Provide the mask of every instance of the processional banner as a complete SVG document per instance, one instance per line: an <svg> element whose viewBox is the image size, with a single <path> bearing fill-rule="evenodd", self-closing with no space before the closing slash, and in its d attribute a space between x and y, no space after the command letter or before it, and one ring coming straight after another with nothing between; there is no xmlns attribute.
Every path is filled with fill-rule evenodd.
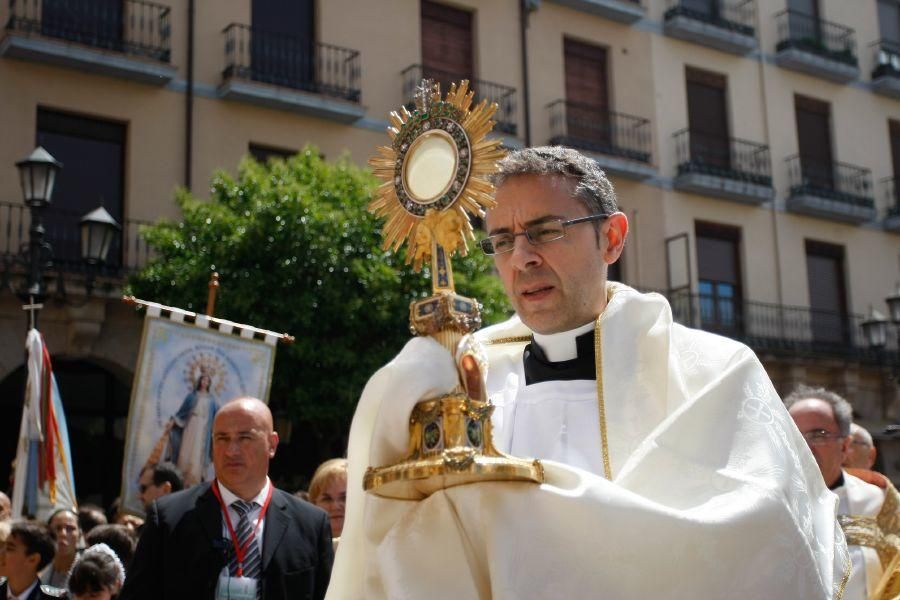
<svg viewBox="0 0 900 600"><path fill-rule="evenodd" d="M224 402L239 396L254 396L268 403L276 346L280 334L152 303L138 302L148 307L132 391L128 421L122 479L122 511L143 516L144 508L139 496L139 479L144 467L163 461L173 462L182 471L186 487L213 479L211 456L211 435L213 418Z"/></svg>

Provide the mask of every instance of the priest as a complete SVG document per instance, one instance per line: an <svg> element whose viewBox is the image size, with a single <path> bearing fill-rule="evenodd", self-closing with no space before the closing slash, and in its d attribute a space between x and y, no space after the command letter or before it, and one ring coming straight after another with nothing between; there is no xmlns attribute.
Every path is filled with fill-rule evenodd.
<svg viewBox="0 0 900 600"><path fill-rule="evenodd" d="M619 259L628 231L628 220L617 208L613 187L594 161L571 149L548 147L515 151L502 160L495 180L497 206L488 212L482 250L494 257L497 270L517 315L475 335L488 359L487 386L496 446L512 455L542 460L545 483L486 482L447 488L418 501L385 499L362 491L365 468L396 463L407 453L409 415L417 401L451 392L458 380L454 357L431 338L415 338L368 382L354 417L349 441L348 508L328 598L755 598L840 598L851 570L845 542L835 517L837 499L824 484L813 458L753 352L738 342L674 324L667 300L606 280L608 265Z"/></svg>

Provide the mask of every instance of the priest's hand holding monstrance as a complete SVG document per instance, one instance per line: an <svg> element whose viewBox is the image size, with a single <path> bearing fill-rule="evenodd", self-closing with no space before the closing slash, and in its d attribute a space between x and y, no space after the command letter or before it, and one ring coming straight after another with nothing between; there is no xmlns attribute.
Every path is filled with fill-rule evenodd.
<svg viewBox="0 0 900 600"><path fill-rule="evenodd" d="M425 79L416 92L415 109L391 113L391 145L378 148L379 155L369 160L374 172L383 182L369 208L372 212L387 219L383 229L384 247L396 251L407 242L407 261L417 270L430 261L432 280L432 296L412 303L409 317L411 334L433 337L456 358L458 385L451 393L418 402L410 415L408 453L402 461L389 465L371 465L362 481L366 491L389 498L420 499L442 488L480 481L503 480L542 482L543 471L539 461L508 457L494 448L491 425L492 406L487 399L484 382L486 362L479 346L468 335L480 327L481 319L478 301L455 293L451 259L456 252L466 255L468 241L474 239L470 216L484 216L484 209L494 207L493 187L486 177L496 170L495 163L505 155L499 140L486 139L495 122L490 119L498 106L483 101L472 107L474 95L466 80L452 86L444 99L439 85Z"/></svg>

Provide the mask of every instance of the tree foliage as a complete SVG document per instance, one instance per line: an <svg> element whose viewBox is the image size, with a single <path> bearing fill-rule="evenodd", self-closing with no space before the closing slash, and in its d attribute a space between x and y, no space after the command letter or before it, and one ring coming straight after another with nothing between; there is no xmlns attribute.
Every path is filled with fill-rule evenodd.
<svg viewBox="0 0 900 600"><path fill-rule="evenodd" d="M430 294L430 280L406 267L404 257L380 249L380 224L365 209L377 184L372 175L344 159L331 164L323 160L316 149L309 146L293 158L261 164L248 157L240 163L236 177L224 171L213 175L209 201L201 201L182 189L175 195L183 220L150 225L142 231L157 257L130 280L130 292L139 297L196 311L204 311L210 272L218 271L222 285L216 306L216 316L296 336L294 345L278 347L271 397L274 407L286 407L295 425L294 435L314 432L325 452L334 452L345 438L356 402L367 379L409 340L408 311L410 300ZM458 292L481 300L486 324L504 319L510 308L488 258L474 251L467 257L453 259Z"/></svg>

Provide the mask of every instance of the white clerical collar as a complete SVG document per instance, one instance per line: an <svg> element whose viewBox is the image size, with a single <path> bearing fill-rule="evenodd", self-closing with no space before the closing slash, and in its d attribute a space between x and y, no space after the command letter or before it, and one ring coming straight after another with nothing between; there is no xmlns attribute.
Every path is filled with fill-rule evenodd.
<svg viewBox="0 0 900 600"><path fill-rule="evenodd" d="M535 332L533 335L535 343L540 347L548 361L555 362L570 360L577 358L576 338L581 335L589 332L593 330L595 324L593 321L582 326L572 330L551 334L540 334Z"/></svg>
<svg viewBox="0 0 900 600"><path fill-rule="evenodd" d="M7 579L7 600L23 600L27 599L32 592L36 586L40 584L40 579L36 578L34 582L27 588L21 593L17 595L13 594L9 586L9 582Z"/></svg>
<svg viewBox="0 0 900 600"><path fill-rule="evenodd" d="M241 498L232 492L220 482L217 482L224 506L229 506ZM271 482L267 476L265 484L261 490L250 502L254 502L259 506L264 506Z"/></svg>

